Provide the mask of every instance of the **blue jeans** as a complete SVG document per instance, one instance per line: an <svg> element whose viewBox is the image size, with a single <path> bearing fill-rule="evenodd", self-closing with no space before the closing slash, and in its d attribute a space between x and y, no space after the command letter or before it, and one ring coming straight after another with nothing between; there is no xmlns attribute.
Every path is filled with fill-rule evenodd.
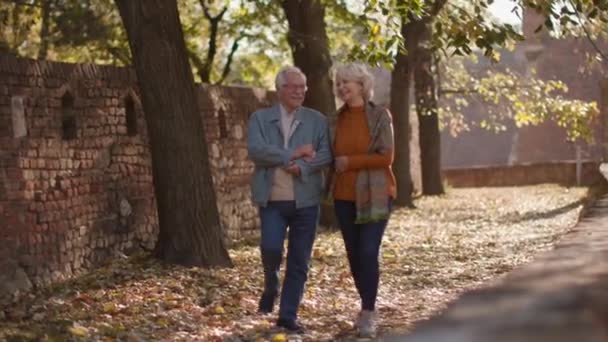
<svg viewBox="0 0 608 342"><path fill-rule="evenodd" d="M356 207L355 202L351 201L335 200L334 205L335 212L342 234L352 275L354 280L355 285L361 299L361 306L362 310L374 310L378 291L379 279L379 253L382 239L388 220L384 220L371 223L361 224L355 224L356 214Z"/></svg>
<svg viewBox="0 0 608 342"><path fill-rule="evenodd" d="M283 255L283 248L288 226L288 245L286 270L281 295L279 313L279 319L296 321L297 317L297 311L303 295L305 281L306 283L310 259L319 217L319 205L296 209L295 201L269 201L266 207L260 207L261 231L261 253L264 272L264 292L262 296L262 300L270 301L270 307L278 293L279 285L279 273Z"/></svg>

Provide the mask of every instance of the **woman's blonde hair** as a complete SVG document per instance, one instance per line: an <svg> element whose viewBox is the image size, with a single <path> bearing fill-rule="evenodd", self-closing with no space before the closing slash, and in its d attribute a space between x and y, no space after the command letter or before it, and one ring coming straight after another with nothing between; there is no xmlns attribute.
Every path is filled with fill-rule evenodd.
<svg viewBox="0 0 608 342"><path fill-rule="evenodd" d="M334 81L333 86L334 90L334 94L338 94L337 83L338 79L349 81L354 81L360 83L362 87L363 98L367 101L372 98L373 94L374 78L364 63L353 63L343 64L336 67L334 71Z"/></svg>

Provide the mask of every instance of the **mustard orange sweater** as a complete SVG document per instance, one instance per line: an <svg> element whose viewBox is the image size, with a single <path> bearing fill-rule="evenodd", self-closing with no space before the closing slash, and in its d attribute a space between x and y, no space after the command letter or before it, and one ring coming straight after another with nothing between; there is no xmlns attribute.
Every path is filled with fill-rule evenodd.
<svg viewBox="0 0 608 342"><path fill-rule="evenodd" d="M369 129L367 124L367 120L363 106L344 109L339 115L337 120L335 141L334 142L334 153L335 157L344 156L348 157L348 162L346 171L340 173L336 173L336 181L333 194L334 199L352 201L356 201L356 193L355 193L357 173L359 169L377 169L382 168L386 171L388 187L387 190L387 195L394 198L396 194L396 183L394 175L391 169L391 165L393 161L393 152L385 154L369 154L368 150L371 140Z"/></svg>

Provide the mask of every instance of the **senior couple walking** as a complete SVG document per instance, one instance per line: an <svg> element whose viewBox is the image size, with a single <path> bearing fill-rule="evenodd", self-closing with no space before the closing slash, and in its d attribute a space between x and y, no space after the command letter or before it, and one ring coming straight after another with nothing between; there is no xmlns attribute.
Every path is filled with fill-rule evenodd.
<svg viewBox="0 0 608 342"><path fill-rule="evenodd" d="M280 293L277 326L291 333L304 333L304 329L297 319L297 313L303 294L319 217L321 199L326 195L333 199L335 213L343 238L352 276L361 301L361 309L354 323L361 337L375 337L378 323L378 315L375 307L379 282L379 255L381 242L391 210L391 203L396 194L395 178L391 169L393 158L393 134L392 119L388 110L371 102L373 78L364 65L354 63L340 66L335 70L334 93L344 104L338 111L334 121L330 125L326 116L315 110L302 106L307 89L306 76L297 67L285 67L277 74L275 84L279 100L277 105L254 112L250 117L248 128L248 153L255 166L252 182L253 200L259 208L261 227L261 256L264 274L264 289L259 302L258 312L271 314ZM279 273L284 253L284 238L288 239L285 276L280 290Z"/></svg>

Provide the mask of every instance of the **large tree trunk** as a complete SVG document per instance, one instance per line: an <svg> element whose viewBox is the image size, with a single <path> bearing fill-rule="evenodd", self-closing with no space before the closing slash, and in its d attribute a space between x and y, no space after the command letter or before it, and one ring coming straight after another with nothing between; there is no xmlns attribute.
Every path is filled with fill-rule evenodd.
<svg viewBox="0 0 608 342"><path fill-rule="evenodd" d="M332 87L332 83L330 75L331 61L325 23L325 9L320 0L283 0L282 5L288 21L289 26L288 41L292 51L294 62L307 76L308 91L304 104L327 115L333 115L336 110Z"/></svg>
<svg viewBox="0 0 608 342"><path fill-rule="evenodd" d="M394 203L399 206L404 206L413 207L413 201L412 197L413 189L413 184L410 167L410 149L411 127L409 119L409 93L412 77L413 62L411 54L405 53L400 50L396 57L396 63L391 75L390 108L393 115L394 124L395 146L395 158L393 166L397 182L397 197ZM417 43L417 33L419 29L416 22L410 22L402 25L401 32L405 41L405 47L407 51L413 51Z"/></svg>
<svg viewBox="0 0 608 342"><path fill-rule="evenodd" d="M399 51L396 58L396 63L392 73L391 94L391 111L394 117L395 143L395 154L394 169L397 180L397 198L394 204L413 207L412 195L413 185L410 168L410 152L409 145L411 137L411 128L409 120L409 91L412 78L412 73L415 68L414 54L427 24L436 16L448 0L436 0L427 4L427 16L420 18L412 15L402 18L401 34L404 40L405 48L410 54ZM419 132L421 138L424 132ZM421 122L420 127L426 123ZM403 1L398 2L403 5Z"/></svg>
<svg viewBox="0 0 608 342"><path fill-rule="evenodd" d="M413 52L413 57L416 61L414 72L416 107L419 124L419 139L421 164L422 182L422 193L425 195L438 195L444 193L441 175L441 147L438 114L438 101L435 86L435 82L432 71L433 59L432 51L430 46L431 42L431 23L423 24L417 48Z"/></svg>
<svg viewBox="0 0 608 342"><path fill-rule="evenodd" d="M224 244L210 169L202 117L198 111L193 77L188 61L176 1L150 0L115 0L126 29L141 93L151 147L155 193L157 201L160 232L155 252L159 258L168 262L194 266L230 266L231 262Z"/></svg>

